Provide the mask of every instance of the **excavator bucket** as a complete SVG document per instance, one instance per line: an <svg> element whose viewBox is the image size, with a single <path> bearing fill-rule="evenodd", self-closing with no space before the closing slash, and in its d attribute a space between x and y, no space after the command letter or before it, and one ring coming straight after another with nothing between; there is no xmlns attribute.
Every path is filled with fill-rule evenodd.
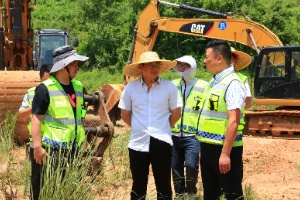
<svg viewBox="0 0 300 200"><path fill-rule="evenodd" d="M121 119L120 118L120 110L117 105L120 99L124 86L123 84L106 84L102 86L101 85L100 89L104 94L106 102L106 109L110 118L110 119L114 124L115 125L117 120Z"/></svg>
<svg viewBox="0 0 300 200"><path fill-rule="evenodd" d="M32 87L36 87L40 82L39 71L0 71L0 121L3 121L4 117L5 117L7 112L9 111L17 114L21 104L23 98L28 89ZM14 138L17 143L22 144L29 141L29 133L27 128L28 120L20 120L19 118L16 124Z"/></svg>
<svg viewBox="0 0 300 200"><path fill-rule="evenodd" d="M117 104L120 98L124 85L118 84L105 84L92 94L85 94L85 101L87 104L87 111L86 116L83 122L84 127L86 134L86 140L84 144L84 148L88 151L88 147L90 146L94 149L91 169L90 168L90 173L95 175L99 173L101 169L101 165L104 151L106 150L110 143L113 137L114 133L114 126L113 122L120 117L120 113Z"/></svg>

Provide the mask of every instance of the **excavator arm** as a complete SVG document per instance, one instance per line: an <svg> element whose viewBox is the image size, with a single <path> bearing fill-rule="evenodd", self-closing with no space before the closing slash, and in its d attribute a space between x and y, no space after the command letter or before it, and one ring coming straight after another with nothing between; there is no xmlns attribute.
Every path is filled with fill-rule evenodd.
<svg viewBox="0 0 300 200"><path fill-rule="evenodd" d="M300 132L300 128L299 124L300 120L300 97L299 93L300 73L300 69L298 64L300 59L300 46L289 47L285 47L280 40L274 33L264 26L247 18L236 18L230 13L219 13L185 5L180 5L158 0L151 0L140 15L138 22L135 27L131 50L129 55L128 64L138 62L139 57L143 52L152 50L157 38L159 31L169 32L216 39L221 39L239 43L250 47L256 51L258 55L257 62L255 67L254 88L254 102L262 107L266 109L265 105L274 105L279 106L277 110L263 110L247 111L245 116L247 122L244 130L254 133L258 131L263 135L267 132L271 132L273 136L280 136L282 132L287 132L290 136L296 132ZM215 17L215 19L196 19L170 18L160 16L159 5L163 4L181 9ZM125 83L132 81L136 77L126 77Z"/></svg>
<svg viewBox="0 0 300 200"><path fill-rule="evenodd" d="M157 37L159 31L169 32L196 36L210 38L226 40L243 44L252 48L258 52L266 46L283 46L283 45L279 38L272 32L264 26L247 18L235 18L228 14L219 13L189 6L183 5L179 5L157 0L152 0L145 8L140 15L138 22L135 27L135 34L133 40L131 52L129 58L128 63L137 62L140 55L144 52L152 49ZM218 17L220 19L186 19L161 17L159 13L159 4L165 4L170 6L203 14L206 14Z"/></svg>

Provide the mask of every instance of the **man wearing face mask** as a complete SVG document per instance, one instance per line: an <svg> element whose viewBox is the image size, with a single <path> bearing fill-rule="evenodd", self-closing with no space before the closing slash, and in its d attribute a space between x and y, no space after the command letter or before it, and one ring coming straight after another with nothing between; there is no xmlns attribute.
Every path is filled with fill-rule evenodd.
<svg viewBox="0 0 300 200"><path fill-rule="evenodd" d="M182 79L174 79L173 83L177 86L179 94L182 99L183 104L182 108L181 117L171 129L172 133L173 146L172 155L172 168L173 182L176 195L176 199L194 199L197 192L196 186L198 177L199 165L200 144L198 140L195 139L199 109L198 105L201 99L203 93L208 83L195 77L196 67L197 67L195 59L192 56L186 55L177 59L177 66L172 69L178 72ZM186 177L184 173L184 167L186 167ZM184 196L186 192L186 198Z"/></svg>

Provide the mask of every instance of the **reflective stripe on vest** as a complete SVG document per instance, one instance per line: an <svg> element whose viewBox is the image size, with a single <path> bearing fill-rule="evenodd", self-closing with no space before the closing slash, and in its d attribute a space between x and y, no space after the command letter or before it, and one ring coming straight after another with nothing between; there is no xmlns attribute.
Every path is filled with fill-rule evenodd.
<svg viewBox="0 0 300 200"><path fill-rule="evenodd" d="M83 95L83 88L80 82L75 80L71 80L76 96L75 100L76 104L76 118L74 118L73 108L72 107L69 99L65 92L57 80L53 76L42 83L48 88L50 99L50 103L42 121L42 141L43 145L48 146L61 148L70 148L72 147L74 140L79 147L84 140L85 135L81 119L84 102Z"/></svg>
<svg viewBox="0 0 300 200"><path fill-rule="evenodd" d="M228 87L233 80L241 81L236 74L237 73L232 73L225 77L221 82L217 84L213 87L211 87L211 82L204 93L205 98L202 103L203 109L201 113L200 118L197 135L197 139L202 142L219 145L223 145L228 122L228 114L227 106L225 100L225 95ZM242 134L242 130L243 125L239 124L235 141L233 146L243 146ZM240 118L243 118L243 113L241 113Z"/></svg>
<svg viewBox="0 0 300 200"><path fill-rule="evenodd" d="M207 85L207 82L201 80L197 80L195 84L191 90L186 100L185 104L182 108L182 114L180 119L175 123L174 127L170 130L174 133L178 133L182 132L190 134L196 134L199 111L200 111L198 105L201 100L204 91ZM179 94L183 100L183 97L184 99L181 89L181 79L177 79L172 82L177 86Z"/></svg>

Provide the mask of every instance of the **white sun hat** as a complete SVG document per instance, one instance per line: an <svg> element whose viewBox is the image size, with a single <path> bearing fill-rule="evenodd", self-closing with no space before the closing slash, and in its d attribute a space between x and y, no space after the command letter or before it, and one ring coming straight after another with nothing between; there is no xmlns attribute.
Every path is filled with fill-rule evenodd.
<svg viewBox="0 0 300 200"><path fill-rule="evenodd" d="M53 52L53 66L50 72L51 73L57 72L58 71L66 67L66 66L74 61L78 61L78 67L80 67L86 61L90 58L89 57L78 55L74 49L69 45L68 45L57 48Z"/></svg>
<svg viewBox="0 0 300 200"><path fill-rule="evenodd" d="M192 56L189 55L185 55L181 57L174 60L181 62L186 63L188 63L191 67L192 71L196 71L197 66L196 61ZM173 70L178 72L178 66L176 65L173 69Z"/></svg>

